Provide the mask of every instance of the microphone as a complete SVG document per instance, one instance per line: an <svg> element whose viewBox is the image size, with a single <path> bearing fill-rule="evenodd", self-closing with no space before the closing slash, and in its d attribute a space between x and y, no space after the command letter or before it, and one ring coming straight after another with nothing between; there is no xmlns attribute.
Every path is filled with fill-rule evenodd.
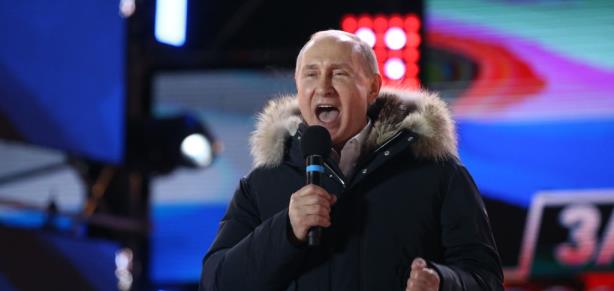
<svg viewBox="0 0 614 291"><path fill-rule="evenodd" d="M305 158L306 170L306 184L312 184L320 186L320 178L324 171L323 163L325 158L327 158L330 152L332 145L331 138L328 130L321 126L316 125L308 127L302 137L301 146ZM308 246L319 246L322 233L322 227L312 227L308 232Z"/></svg>

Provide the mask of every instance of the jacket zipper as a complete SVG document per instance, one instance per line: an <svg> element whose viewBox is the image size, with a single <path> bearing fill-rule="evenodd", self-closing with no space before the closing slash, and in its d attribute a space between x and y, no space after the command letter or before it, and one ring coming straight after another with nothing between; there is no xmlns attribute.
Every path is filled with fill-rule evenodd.
<svg viewBox="0 0 614 291"><path fill-rule="evenodd" d="M371 153L367 159L362 159L362 161L356 165L356 169L361 169L366 164L373 160L376 155L383 149L393 141L400 137L403 132L404 131L399 131L396 133L391 137L387 140L380 146Z"/></svg>
<svg viewBox="0 0 614 291"><path fill-rule="evenodd" d="M341 184L342 188L346 189L346 184L344 180L327 164L329 163L324 162L324 165L328 170L331 174L331 175L335 177L337 181Z"/></svg>
<svg viewBox="0 0 614 291"><path fill-rule="evenodd" d="M385 147L386 146L391 142L397 138L402 134L402 131L398 131L397 133L390 138L374 151L373 154L375 154Z"/></svg>

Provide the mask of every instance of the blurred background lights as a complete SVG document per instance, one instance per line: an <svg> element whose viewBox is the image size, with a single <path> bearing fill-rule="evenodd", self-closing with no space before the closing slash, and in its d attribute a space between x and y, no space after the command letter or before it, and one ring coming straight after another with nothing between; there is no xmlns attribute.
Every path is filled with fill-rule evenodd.
<svg viewBox="0 0 614 291"><path fill-rule="evenodd" d="M407 46L412 47L417 47L420 45L421 39L420 35L416 32L411 32L407 34Z"/></svg>
<svg viewBox="0 0 614 291"><path fill-rule="evenodd" d="M390 27L386 32L384 38L387 47L393 50L398 50L404 47L407 41L406 33L401 28L397 27Z"/></svg>
<svg viewBox="0 0 614 291"><path fill-rule="evenodd" d="M119 7L120 11L120 15L125 18L132 16L134 14L136 7L135 0L121 0L120 3Z"/></svg>
<svg viewBox="0 0 614 291"><path fill-rule="evenodd" d="M352 17L353 16L349 16L343 18L341 26L344 31L352 32L356 31L358 24L356 18Z"/></svg>
<svg viewBox="0 0 614 291"><path fill-rule="evenodd" d="M360 27L355 33L355 35L368 44L372 47L375 45L376 39L375 34L372 29L364 27Z"/></svg>
<svg viewBox="0 0 614 291"><path fill-rule="evenodd" d="M195 133L188 136L182 141L181 146L181 152L183 157L187 159L198 167L202 167L210 165L213 160L213 149L211 144L209 140L203 135L199 133Z"/></svg>
<svg viewBox="0 0 614 291"><path fill-rule="evenodd" d="M420 54L422 38L420 34L421 20L416 14L409 14L405 15L395 14L386 15L382 14L371 15L363 14L359 16L348 14L343 17L340 24L342 29L347 32L353 33L358 37L368 43L374 50L380 71L384 73L382 75L384 84L388 86L399 86L405 88L416 88L420 86L419 76L420 70Z"/></svg>
<svg viewBox="0 0 614 291"><path fill-rule="evenodd" d="M418 32L420 28L420 19L415 15L407 15L404 21L404 27L406 31L411 32L413 31Z"/></svg>
<svg viewBox="0 0 614 291"><path fill-rule="evenodd" d="M186 36L187 4L187 0L157 0L156 4L155 21L155 37L159 42L175 46L181 46L185 44Z"/></svg>
<svg viewBox="0 0 614 291"><path fill-rule="evenodd" d="M380 16L375 17L374 22L374 28L376 32L384 32L388 27L388 19L385 17L380 15Z"/></svg>
<svg viewBox="0 0 614 291"><path fill-rule="evenodd" d="M404 77L406 69L406 65L405 64L401 59L397 58L389 58L384 64L384 74L390 79L394 80L398 80Z"/></svg>
<svg viewBox="0 0 614 291"><path fill-rule="evenodd" d="M132 286L133 280L132 271L131 273L133 257L134 257L132 250L128 248L125 248L118 251L115 256L115 262L116 266L115 273L117 280L117 284L118 290L124 291L125 290L130 290Z"/></svg>

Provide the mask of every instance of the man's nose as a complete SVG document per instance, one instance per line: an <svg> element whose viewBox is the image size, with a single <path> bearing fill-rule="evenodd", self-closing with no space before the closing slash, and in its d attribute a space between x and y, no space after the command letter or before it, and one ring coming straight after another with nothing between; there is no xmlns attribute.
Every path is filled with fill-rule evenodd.
<svg viewBox="0 0 614 291"><path fill-rule="evenodd" d="M318 95L323 96L329 96L333 94L334 93L334 89L332 85L332 78L329 76L325 74L320 77L318 81L317 87L317 91Z"/></svg>

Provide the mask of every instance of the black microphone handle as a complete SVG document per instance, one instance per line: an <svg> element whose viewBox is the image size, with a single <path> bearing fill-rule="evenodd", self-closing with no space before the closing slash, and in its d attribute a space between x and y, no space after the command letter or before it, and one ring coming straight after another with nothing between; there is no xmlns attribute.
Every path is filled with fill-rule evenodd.
<svg viewBox="0 0 614 291"><path fill-rule="evenodd" d="M315 246L319 246L320 244L322 233L322 228L317 226L310 228L308 232L307 239L308 246L312 247ZM307 170L306 173L306 184L312 184L320 186L320 179L321 173L317 171L313 171ZM306 158L306 164L308 168L310 165L319 166L321 167L323 165L322 161L322 157L315 155L311 155Z"/></svg>
<svg viewBox="0 0 614 291"><path fill-rule="evenodd" d="M320 245L321 238L322 234L322 227L316 226L310 228L308 234L308 246L311 247L315 247Z"/></svg>

